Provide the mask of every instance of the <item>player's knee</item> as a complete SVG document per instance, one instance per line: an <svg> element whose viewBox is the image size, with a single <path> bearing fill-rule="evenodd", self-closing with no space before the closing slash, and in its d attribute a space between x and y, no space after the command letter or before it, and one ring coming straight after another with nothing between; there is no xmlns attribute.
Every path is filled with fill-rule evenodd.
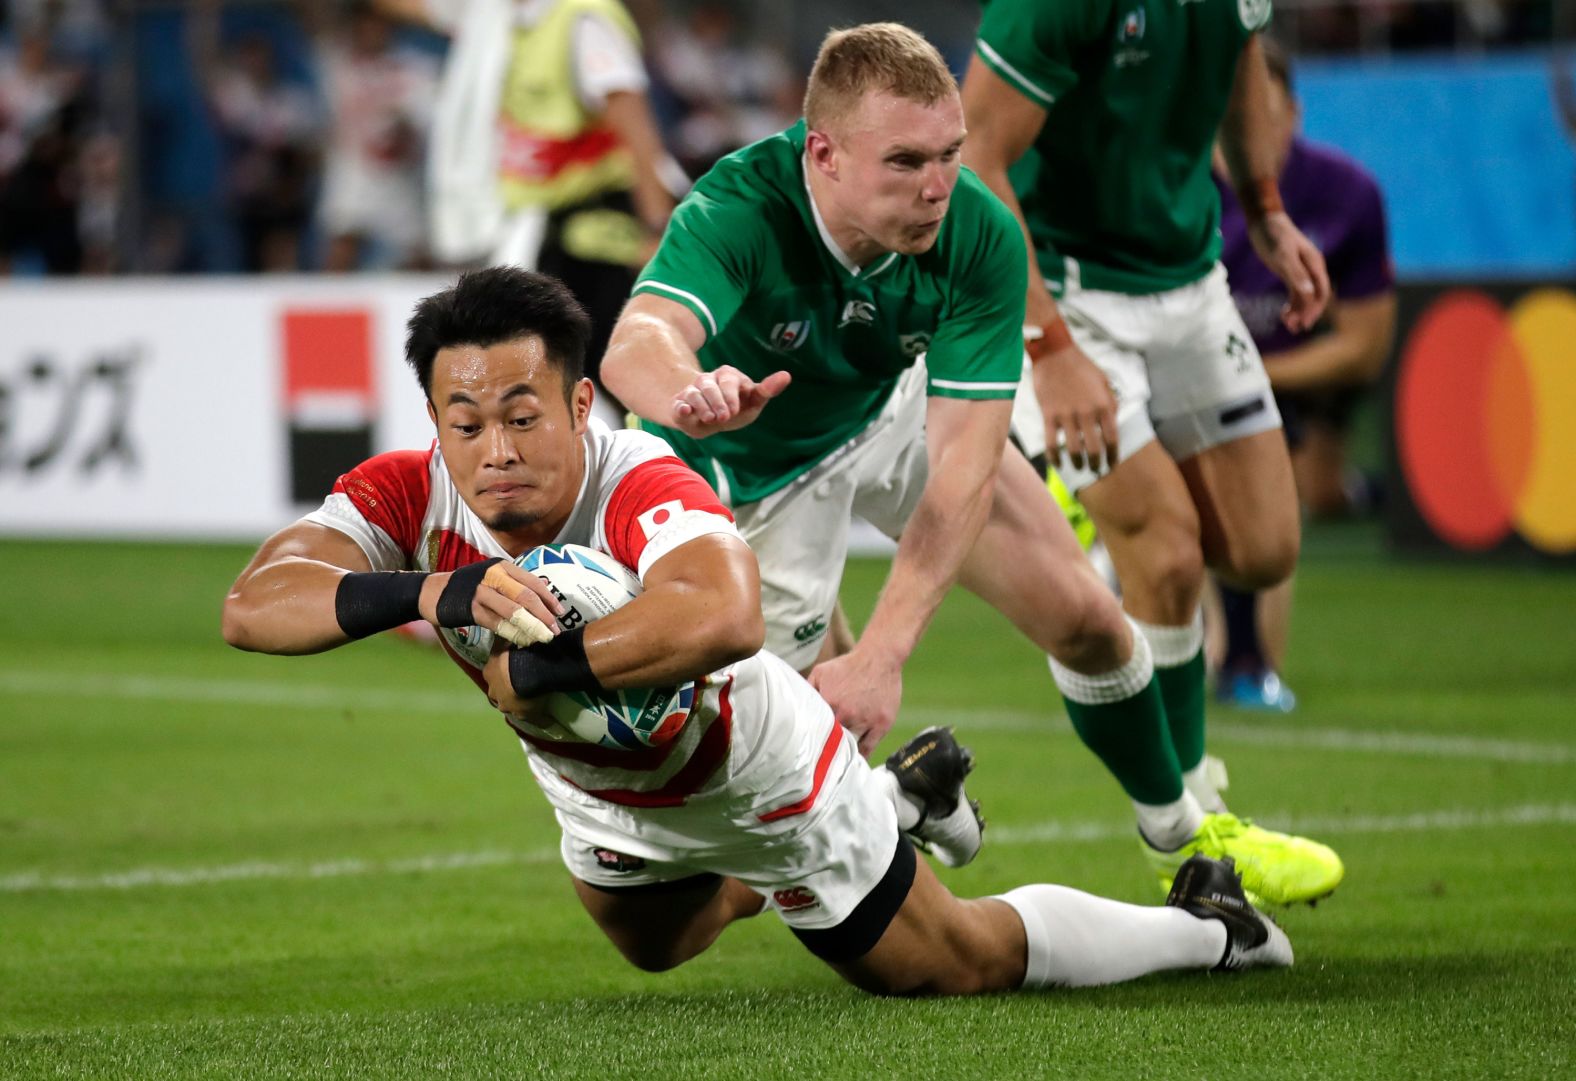
<svg viewBox="0 0 1576 1081"><path fill-rule="evenodd" d="M1046 644L1047 652L1059 662L1075 670L1091 673L1105 671L1120 665L1131 650L1126 644L1130 635L1119 603L1102 582L1095 579L1083 589L1062 598L1056 636Z"/></svg>
<svg viewBox="0 0 1576 1081"><path fill-rule="evenodd" d="M1245 590L1261 590L1275 586L1289 578L1293 572L1299 555L1300 539L1296 530L1280 534L1266 533L1255 537L1253 541L1233 548L1217 572L1231 584Z"/></svg>
<svg viewBox="0 0 1576 1081"><path fill-rule="evenodd" d="M628 962L641 971L654 974L669 971L689 960L692 954L667 945L655 945L641 944L630 946L620 945L620 951Z"/></svg>
<svg viewBox="0 0 1576 1081"><path fill-rule="evenodd" d="M1150 546L1145 565L1146 576L1149 580L1149 591L1152 596L1186 599L1190 605L1203 585L1205 571L1203 553L1195 538L1170 538L1167 543Z"/></svg>

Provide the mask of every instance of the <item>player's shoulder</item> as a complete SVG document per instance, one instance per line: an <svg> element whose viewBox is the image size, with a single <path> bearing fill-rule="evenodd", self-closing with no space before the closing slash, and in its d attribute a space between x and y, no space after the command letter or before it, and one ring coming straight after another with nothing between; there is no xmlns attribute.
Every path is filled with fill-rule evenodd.
<svg viewBox="0 0 1576 1081"><path fill-rule="evenodd" d="M374 506L379 502L398 496L413 501L417 499L424 501L430 487L435 445L425 450L405 449L381 453L365 460L342 476L336 487L357 502Z"/></svg>
<svg viewBox="0 0 1576 1081"><path fill-rule="evenodd" d="M796 140L795 135L800 125L795 126L747 145L723 157L696 181L685 201L716 211L732 212L735 217L759 216L761 212L791 205L795 184L802 186L803 182L799 172L799 158L802 151L802 136Z"/></svg>
<svg viewBox="0 0 1576 1081"><path fill-rule="evenodd" d="M972 170L964 167L960 172L947 213L946 223L939 241L948 262L955 271L969 267L992 268L997 271L1014 260L1020 264L1025 261L1021 231L1016 219L1006 206Z"/></svg>
<svg viewBox="0 0 1576 1081"><path fill-rule="evenodd" d="M1108 24L1118 0L1079 0L1075 2L1048 2L1044 0L982 0L981 40L998 49L1004 46L1018 51L1030 49L1049 34L1059 40L1086 37Z"/></svg>
<svg viewBox="0 0 1576 1081"><path fill-rule="evenodd" d="M1016 220L1003 202L978 176L972 169L965 166L960 168L958 181L948 210L949 218L954 214L961 214L960 223L965 219L971 219L993 230L1009 227L1017 229Z"/></svg>
<svg viewBox="0 0 1576 1081"><path fill-rule="evenodd" d="M654 434L637 429L613 429L594 417L588 427L587 442L594 469L599 502L605 503L632 473L650 474L652 470L640 468L650 463L661 463L665 466L681 466L688 471L667 442Z"/></svg>
<svg viewBox="0 0 1576 1081"><path fill-rule="evenodd" d="M1377 179L1368 168L1336 146L1298 138L1293 145L1295 167L1316 182L1318 189L1346 199L1355 194L1378 195L1380 191Z"/></svg>

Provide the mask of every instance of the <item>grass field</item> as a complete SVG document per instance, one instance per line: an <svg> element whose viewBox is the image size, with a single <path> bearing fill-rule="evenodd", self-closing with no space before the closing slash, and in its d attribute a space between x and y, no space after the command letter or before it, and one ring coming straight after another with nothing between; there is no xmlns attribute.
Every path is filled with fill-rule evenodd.
<svg viewBox="0 0 1576 1081"><path fill-rule="evenodd" d="M556 854L556 830L511 737L447 661L387 637L322 657L284 660L230 652L217 635L220 598L248 553L238 548L0 542L0 1077L593 1077L1562 1078L1576 1071L1576 583L1571 574L1394 563L1351 530L1314 536L1302 580L1289 677L1303 704L1289 719L1218 711L1211 745L1231 766L1235 808L1332 842L1348 861L1348 882L1331 901L1283 917L1299 956L1290 972L1165 976L1098 991L917 1002L872 999L842 985L769 916L731 929L710 953L674 973L652 977L625 966L577 907ZM1147 903L1160 899L1141 862L1121 795L1070 733L1039 657L972 597L952 597L908 670L902 731L951 721L979 753L973 789L990 819L986 850L972 867L941 874L965 895L1048 879ZM846 587L855 613L869 609L883 567L856 563Z"/></svg>

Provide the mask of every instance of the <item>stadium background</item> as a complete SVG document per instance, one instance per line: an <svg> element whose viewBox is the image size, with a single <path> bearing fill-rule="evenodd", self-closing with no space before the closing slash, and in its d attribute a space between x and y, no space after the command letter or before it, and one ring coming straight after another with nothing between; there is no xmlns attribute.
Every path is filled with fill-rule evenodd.
<svg viewBox="0 0 1576 1081"><path fill-rule="evenodd" d="M285 666L226 653L216 634L218 598L256 540L315 500L338 459L427 441L426 421L398 348L409 303L444 279L431 270L322 274L325 240L308 216L294 269L249 270L227 178L236 135L219 130L191 56L190 3L12 0L4 8L0 95L42 79L27 43L44 13L55 108L30 127L0 108L0 222L8 222L0 292L0 1036L0 1075L486 1074L528 1061L563 1075L848 1073L898 1061L950 1024L936 1073L984 1077L1064 1066L1085 1077L1146 1074L1193 1044L1195 985L1164 980L1076 999L902 1008L853 998L764 921L729 934L723 950L666 981L624 970L571 906L550 856L552 832L510 749L482 724L450 674L393 641ZM1309 527L1289 671L1304 704L1289 720L1220 712L1212 730L1247 795L1276 823L1329 831L1355 873L1333 904L1288 918L1306 967L1285 983L1209 984L1220 1008L1197 1072L1229 1076L1559 1076L1570 1071L1576 908L1572 908L1576 666L1576 135L1556 108L1557 69L1576 70L1576 6L1556 0L1278 0L1274 31L1293 51L1306 135L1345 149L1376 174L1386 193L1403 310L1395 358L1359 418L1355 459L1390 479L1384 518ZM993 616L962 596L949 602L911 668L904 724L955 722L977 749L994 847L950 883L980 893L1019 882L1030 871L1143 902L1152 900L1114 801L1068 732L1040 665ZM976 14L971 3L809 2L779 5L638 3L666 138L693 171L740 139L784 124L825 26L894 17L923 29L961 69ZM222 3L220 42L268 41L287 84L321 100L320 53L290 3ZM859 560L846 585L856 618L869 610L882 566ZM698 54L730 90L706 93L683 67ZM437 58L441 41L407 31L404 43Z"/></svg>

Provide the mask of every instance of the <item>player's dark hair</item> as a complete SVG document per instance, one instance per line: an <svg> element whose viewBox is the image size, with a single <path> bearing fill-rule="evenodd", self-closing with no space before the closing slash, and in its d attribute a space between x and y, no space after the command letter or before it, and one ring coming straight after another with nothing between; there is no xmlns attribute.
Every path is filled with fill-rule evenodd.
<svg viewBox="0 0 1576 1081"><path fill-rule="evenodd" d="M1268 72L1272 79L1279 83L1289 97L1295 97L1290 57L1286 49L1276 40L1265 35L1260 35L1263 54Z"/></svg>
<svg viewBox="0 0 1576 1081"><path fill-rule="evenodd" d="M483 348L531 336L541 337L549 361L560 370L567 399L583 375L586 351L591 332L590 318L568 288L556 278L507 265L462 273L454 286L420 300L407 325L406 358L430 401L435 355L442 349L465 345Z"/></svg>

